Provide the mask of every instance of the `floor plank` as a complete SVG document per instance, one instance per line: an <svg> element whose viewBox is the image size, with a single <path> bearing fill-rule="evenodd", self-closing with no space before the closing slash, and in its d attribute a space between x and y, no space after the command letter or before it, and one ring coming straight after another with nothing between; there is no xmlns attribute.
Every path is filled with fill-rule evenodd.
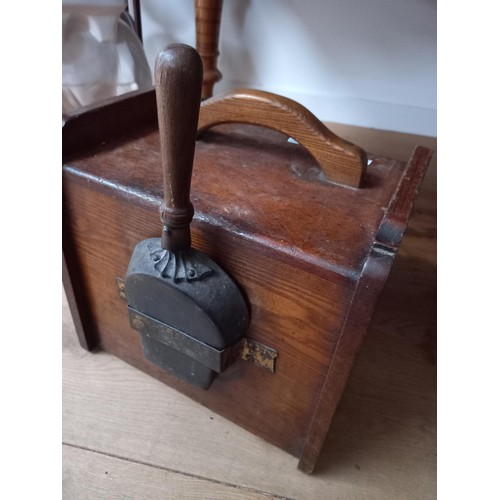
<svg viewBox="0 0 500 500"><path fill-rule="evenodd" d="M242 489L233 485L217 483L203 479L145 465L70 446L63 445L63 473L62 498L66 500L88 500L105 499L136 500L141 499L156 500L178 500L185 497L194 500L267 500L279 498L285 498Z"/></svg>
<svg viewBox="0 0 500 500"><path fill-rule="evenodd" d="M297 460L103 351L91 354L79 347L66 303L63 299L63 441L69 445L93 450L91 456L66 450L64 458L65 470L71 469L74 477L85 478L97 488L105 481L84 457L101 460L108 455L143 465L130 476L135 488L147 487L148 473L161 483L166 470L234 485L254 491L300 499L320 499L357 500L361 498L391 500L431 499L436 497L436 228L435 161L425 180L423 190L368 334L335 417L314 475L308 476L296 470ZM354 127L338 126L335 132L370 151L406 159L417 142L435 148L435 139L384 133ZM186 483L182 498L198 498Z"/></svg>

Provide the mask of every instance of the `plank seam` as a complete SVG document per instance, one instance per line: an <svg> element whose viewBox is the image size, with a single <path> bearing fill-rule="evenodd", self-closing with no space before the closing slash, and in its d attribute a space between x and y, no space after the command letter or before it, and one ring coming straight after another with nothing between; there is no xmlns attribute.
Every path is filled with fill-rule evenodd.
<svg viewBox="0 0 500 500"><path fill-rule="evenodd" d="M207 481L220 485L267 496L274 499L281 500L297 500L293 498L277 495L264 491L218 480L178 470L164 466L122 456L112 453L102 451L79 445L63 441L62 445L94 453L135 464L146 466L196 479Z"/></svg>

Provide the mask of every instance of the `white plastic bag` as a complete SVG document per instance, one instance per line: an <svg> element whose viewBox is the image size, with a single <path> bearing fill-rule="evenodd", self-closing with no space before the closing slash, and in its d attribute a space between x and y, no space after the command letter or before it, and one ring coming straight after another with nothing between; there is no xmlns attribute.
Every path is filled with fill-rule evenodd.
<svg viewBox="0 0 500 500"><path fill-rule="evenodd" d="M63 0L62 30L62 110L64 115L81 107L96 103L108 98L140 89L147 89L152 87L151 72L141 43L130 23L125 20L126 0Z"/></svg>

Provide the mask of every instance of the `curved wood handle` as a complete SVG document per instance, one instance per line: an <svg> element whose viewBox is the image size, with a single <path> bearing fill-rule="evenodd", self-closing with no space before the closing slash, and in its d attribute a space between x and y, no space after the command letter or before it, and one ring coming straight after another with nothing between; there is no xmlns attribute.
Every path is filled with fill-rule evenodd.
<svg viewBox="0 0 500 500"><path fill-rule="evenodd" d="M157 56L155 68L155 80L158 114L160 144L164 186L164 202L161 207L161 219L163 224L162 247L170 251L187 250L191 243L189 225L195 212L190 201L190 188L196 139L203 74L203 68L201 58L194 48L183 44L171 44Z"/></svg>
<svg viewBox="0 0 500 500"><path fill-rule="evenodd" d="M294 139L307 149L321 167L326 177L333 182L359 188L366 168L367 160L366 153L359 147L342 139L329 130L324 124L302 105L290 99L268 92L250 89L235 89L225 94L208 99L201 104L200 115L198 125L198 135L216 125L226 123L245 123L267 127L283 133Z"/></svg>

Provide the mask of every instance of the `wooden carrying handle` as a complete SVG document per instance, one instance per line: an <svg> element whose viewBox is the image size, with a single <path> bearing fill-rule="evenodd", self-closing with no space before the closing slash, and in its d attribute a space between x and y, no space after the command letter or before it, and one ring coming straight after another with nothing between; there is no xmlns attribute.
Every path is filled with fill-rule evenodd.
<svg viewBox="0 0 500 500"><path fill-rule="evenodd" d="M326 177L331 181L356 188L360 187L366 167L367 160L366 153L359 147L342 139L329 130L324 124L302 105L290 99L272 93L249 89L236 89L220 96L216 96L203 102L201 106L198 128L199 134L216 125L226 123L245 123L267 127L283 133L294 139L307 149L321 167Z"/></svg>
<svg viewBox="0 0 500 500"><path fill-rule="evenodd" d="M203 68L201 58L194 48L183 44L171 44L157 56L155 68L155 80L158 114L160 144L164 186L164 202L161 206L161 219L163 226L161 242L163 248L172 252L180 251L189 249L191 242L189 225L195 212L190 201L190 189L199 114L203 73Z"/></svg>

